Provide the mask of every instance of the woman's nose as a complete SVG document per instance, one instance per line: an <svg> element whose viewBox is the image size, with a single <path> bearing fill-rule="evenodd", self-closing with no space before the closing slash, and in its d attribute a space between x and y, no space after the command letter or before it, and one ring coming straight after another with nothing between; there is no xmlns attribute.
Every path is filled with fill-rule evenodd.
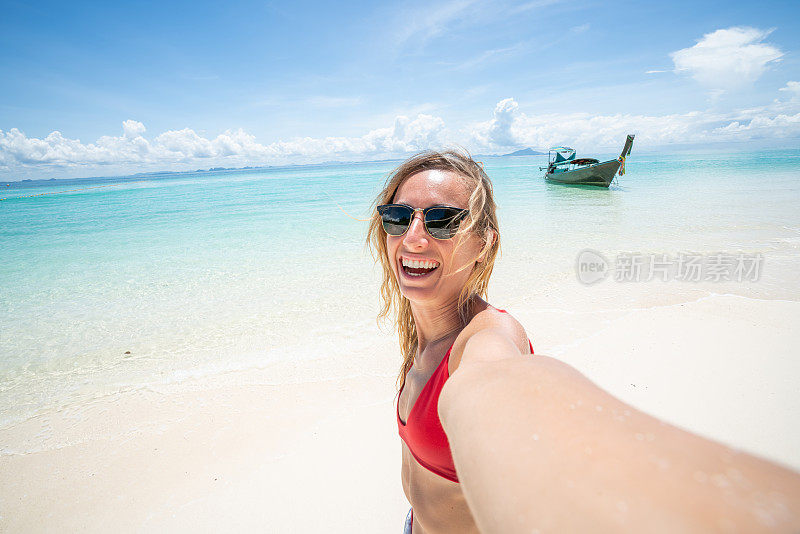
<svg viewBox="0 0 800 534"><path fill-rule="evenodd" d="M428 236L424 226L424 217L421 211L415 212L409 227L404 237L404 242L407 246L417 248L426 246L428 243Z"/></svg>

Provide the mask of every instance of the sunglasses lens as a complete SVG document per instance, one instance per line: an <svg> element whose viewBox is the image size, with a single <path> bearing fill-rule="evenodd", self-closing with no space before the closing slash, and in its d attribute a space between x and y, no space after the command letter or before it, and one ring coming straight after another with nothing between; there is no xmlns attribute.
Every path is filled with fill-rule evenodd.
<svg viewBox="0 0 800 534"><path fill-rule="evenodd" d="M413 212L410 208L403 206L396 206L389 205L385 206L380 206L378 210L382 218L382 225L387 234L394 236L402 235L406 231L410 224Z"/></svg>
<svg viewBox="0 0 800 534"><path fill-rule="evenodd" d="M426 212L425 221L425 225L429 233L434 237L438 239L450 239L457 233L459 226L464 214L464 210L443 207L441 208L432 208Z"/></svg>

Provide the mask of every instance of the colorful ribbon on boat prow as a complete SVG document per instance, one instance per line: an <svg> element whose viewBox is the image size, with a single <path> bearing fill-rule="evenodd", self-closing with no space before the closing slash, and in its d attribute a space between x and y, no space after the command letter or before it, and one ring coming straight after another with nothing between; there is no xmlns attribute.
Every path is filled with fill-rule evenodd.
<svg viewBox="0 0 800 534"><path fill-rule="evenodd" d="M620 166L619 168L618 175L621 176L625 174L625 157L618 157L618 161L620 162Z"/></svg>

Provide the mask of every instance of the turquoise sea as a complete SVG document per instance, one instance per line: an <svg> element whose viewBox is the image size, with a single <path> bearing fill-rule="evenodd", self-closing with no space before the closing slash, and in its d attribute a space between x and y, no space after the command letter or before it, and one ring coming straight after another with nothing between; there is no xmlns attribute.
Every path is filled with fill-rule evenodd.
<svg viewBox="0 0 800 534"><path fill-rule="evenodd" d="M370 203L396 162L383 162L168 174L114 178L1 183L0 213L0 428L45 410L154 384L265 366L277 360L322 358L359 347L362 337L376 333L377 273L363 244L366 224L351 218L367 218ZM582 249L593 249L611 257L620 252L675 254L682 251L762 254L765 260L758 282L717 285L674 282L638 284L635 291L680 298L682 292L717 291L759 298L800 300L800 150L736 153L636 154L635 149L624 176L610 190L567 187L544 183L540 169L545 157L485 157L484 166L494 181L500 214L503 255L496 268L495 292L504 308L539 298L558 306L561 293L582 290L575 276L575 258ZM617 288L614 294L624 299L627 290Z"/></svg>

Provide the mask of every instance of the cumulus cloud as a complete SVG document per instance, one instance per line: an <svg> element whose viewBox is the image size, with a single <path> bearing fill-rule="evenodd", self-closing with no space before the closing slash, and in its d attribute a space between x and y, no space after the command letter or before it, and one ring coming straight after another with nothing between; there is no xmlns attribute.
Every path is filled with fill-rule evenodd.
<svg viewBox="0 0 800 534"><path fill-rule="evenodd" d="M788 81L786 85L778 90L785 92L791 93L793 99L799 97L800 97L800 82L794 81Z"/></svg>
<svg viewBox="0 0 800 534"><path fill-rule="evenodd" d="M675 67L675 72L686 73L703 85L712 89L725 90L737 88L751 83L758 79L772 62L779 61L783 54L781 50L770 44L762 42L772 31L748 27L731 27L706 34L692 47L679 50L670 54Z"/></svg>
<svg viewBox="0 0 800 534"><path fill-rule="evenodd" d="M517 102L512 98L506 98L497 103L494 110L494 118L488 123L484 141L497 146L510 146L515 144L515 135L510 131L515 124L517 118L519 106Z"/></svg>
<svg viewBox="0 0 800 534"><path fill-rule="evenodd" d="M689 143L707 143L725 141L744 141L755 138L787 138L800 137L800 103L795 101L785 102L777 101L767 106L726 113L707 111L693 111L679 114L657 115L627 114L595 115L584 113L526 115L513 98L501 100L496 106L491 120L473 125L469 130L471 148L481 151L503 151L512 147L526 146L542 148L564 144L590 149L617 149L627 133L636 133L639 145L656 146Z"/></svg>
<svg viewBox="0 0 800 534"><path fill-rule="evenodd" d="M765 106L726 112L708 110L666 115L563 113L532 115L525 113L513 97L498 101L489 119L458 130L448 129L440 117L421 113L414 118L399 115L389 127L375 129L357 137L307 137L262 144L251 134L241 129L226 131L214 137L203 137L191 129L170 130L148 138L144 124L133 120L124 121L121 136L104 136L89 144L66 137L56 130L43 138L28 137L16 128L0 132L0 171L10 172L21 169L113 167L124 171L207 167L220 165L235 166L310 162L334 159L367 159L379 157L400 157L416 151L456 144L468 147L474 153L502 152L522 146L541 148L563 144L578 146L583 150L617 150L627 133L636 133L639 146L789 138L800 138L800 83L792 81L780 90L791 97Z"/></svg>
<svg viewBox="0 0 800 534"><path fill-rule="evenodd" d="M157 136L154 141L157 148L173 153L177 159L184 159L207 158L214 156L217 152L214 141L203 138L190 129L186 128L178 131L167 131Z"/></svg>
<svg viewBox="0 0 800 534"><path fill-rule="evenodd" d="M392 126L371 131L360 137L301 138L288 141L280 141L265 145L257 142L254 136L240 129L227 131L211 139L199 135L193 130L188 128L163 132L150 140L144 137L147 128L140 122L131 120L123 121L121 137L103 136L94 143L83 144L80 140L67 138L56 130L43 139L28 137L15 127L5 132L0 129L0 167L47 165L65 166L170 163L198 163L204 161L230 161L234 163L263 164L299 157L323 159L340 156L358 156L397 155L443 145L444 122L441 118L420 113L415 119L399 115Z"/></svg>
<svg viewBox="0 0 800 534"><path fill-rule="evenodd" d="M744 122L734 121L722 127L715 129L713 133L724 139L739 139L743 138L747 139L757 137L780 138L800 136L800 112L792 115L780 114L773 117L763 116L757 116L748 121Z"/></svg>
<svg viewBox="0 0 800 534"><path fill-rule="evenodd" d="M132 139L138 137L143 136L146 131L145 126L140 122L133 120L124 120L123 123L123 137Z"/></svg>

